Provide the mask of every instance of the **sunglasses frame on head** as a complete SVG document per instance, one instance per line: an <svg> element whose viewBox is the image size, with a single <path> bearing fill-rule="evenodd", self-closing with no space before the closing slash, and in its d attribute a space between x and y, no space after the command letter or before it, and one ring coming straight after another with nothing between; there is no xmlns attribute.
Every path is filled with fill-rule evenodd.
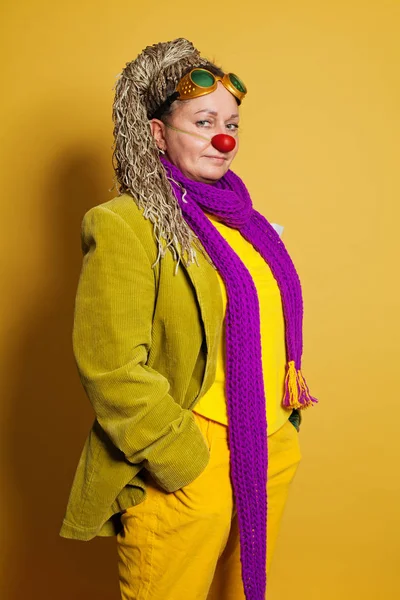
<svg viewBox="0 0 400 600"><path fill-rule="evenodd" d="M194 98L205 95L214 91L217 89L218 81L220 81L229 92L235 96L240 104L247 92L245 84L233 73L227 73L222 76L216 75L207 69L198 67L193 69L188 73L182 77L177 86L176 90L179 94L177 99L181 100Z"/></svg>
<svg viewBox="0 0 400 600"><path fill-rule="evenodd" d="M211 93L217 89L218 81L220 81L229 92L236 97L239 106L247 93L247 89L242 80L233 73L227 73L222 76L216 75L207 69L200 67L196 67L181 78L177 85L175 92L167 98L165 102L149 117L149 120L156 118L159 119L175 100L184 100L199 97ZM208 85L201 85L201 82L208 83Z"/></svg>

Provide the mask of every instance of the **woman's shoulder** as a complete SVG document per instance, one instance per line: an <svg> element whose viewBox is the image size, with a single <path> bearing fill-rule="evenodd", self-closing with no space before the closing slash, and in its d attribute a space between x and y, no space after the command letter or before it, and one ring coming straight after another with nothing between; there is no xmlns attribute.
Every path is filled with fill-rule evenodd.
<svg viewBox="0 0 400 600"><path fill-rule="evenodd" d="M122 194L96 205L89 209L84 215L81 228L82 242L83 246L87 246L90 240L100 236L109 236L125 238L127 234L131 236L133 246L139 241L146 253L152 265L156 260L158 253L158 245L154 235L154 226L152 222L143 215L143 209L140 208L133 197L128 194ZM130 235L127 228L132 232Z"/></svg>
<svg viewBox="0 0 400 600"><path fill-rule="evenodd" d="M135 199L131 195L124 193L109 200L92 207L88 212L95 210L104 209L113 212L119 216L129 224L137 224L142 227L146 221L150 226L150 221L144 217L143 210L138 205Z"/></svg>
<svg viewBox="0 0 400 600"><path fill-rule="evenodd" d="M102 203L96 205L90 209L85 213L84 218L100 212L108 211L119 217L128 225L141 240L142 242L154 245L155 241L153 237L153 224L148 218L144 217L143 209L139 207L135 199L127 193L122 194Z"/></svg>

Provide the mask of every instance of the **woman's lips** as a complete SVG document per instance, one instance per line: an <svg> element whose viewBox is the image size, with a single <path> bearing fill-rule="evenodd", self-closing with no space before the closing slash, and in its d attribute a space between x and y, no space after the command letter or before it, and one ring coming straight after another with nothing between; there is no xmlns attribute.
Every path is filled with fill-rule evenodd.
<svg viewBox="0 0 400 600"><path fill-rule="evenodd" d="M210 156L206 156L206 158L207 158L223 162L223 161L228 160L224 157L218 157Z"/></svg>

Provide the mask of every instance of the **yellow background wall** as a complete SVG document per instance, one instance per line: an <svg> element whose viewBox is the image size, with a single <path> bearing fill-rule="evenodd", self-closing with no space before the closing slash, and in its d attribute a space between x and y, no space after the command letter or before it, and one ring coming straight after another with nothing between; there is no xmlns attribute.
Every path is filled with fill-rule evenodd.
<svg viewBox="0 0 400 600"><path fill-rule="evenodd" d="M315 1L281 0L236 2L152 2L71 0L67 3L21 0L2 9L2 142L1 361L3 380L1 411L1 441L2 599L113 600L118 598L114 539L99 539L86 543L60 539L58 534L75 468L92 416L72 359L71 336L73 305L81 263L80 221L87 208L111 198L112 90L117 73L147 45L181 36L191 39L202 53L243 78L250 91L242 106L241 149L233 167L247 183L255 205L269 220L285 225L284 239L302 278L305 304L304 373L320 404L305 413L301 434L303 459L291 491L270 581L268 600L370 600L400 598L399 552L400 548L399 417L399 195L400 5L394 1Z"/></svg>

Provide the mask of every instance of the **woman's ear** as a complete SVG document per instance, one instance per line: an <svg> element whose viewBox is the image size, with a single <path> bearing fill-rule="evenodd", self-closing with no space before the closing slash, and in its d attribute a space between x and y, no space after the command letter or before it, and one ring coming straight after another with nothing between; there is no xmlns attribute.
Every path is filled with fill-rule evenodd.
<svg viewBox="0 0 400 600"><path fill-rule="evenodd" d="M151 129L152 134L159 149L164 151L166 150L165 127L164 123L158 119L153 119L149 121Z"/></svg>

